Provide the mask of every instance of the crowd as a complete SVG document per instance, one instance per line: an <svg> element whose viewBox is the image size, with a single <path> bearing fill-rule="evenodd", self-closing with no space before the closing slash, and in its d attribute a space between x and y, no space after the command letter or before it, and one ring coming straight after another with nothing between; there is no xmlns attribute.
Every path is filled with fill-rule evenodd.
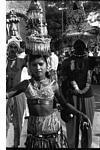
<svg viewBox="0 0 100 150"><path fill-rule="evenodd" d="M93 94L91 85L93 81L93 72L98 63L97 57L90 57L87 52L86 44L81 40L77 40L74 44L74 51L68 55L67 52L65 59L59 61L59 57L52 51L48 55L39 51L38 55L30 54L25 54L25 57L21 58L13 51L8 55L7 72L7 91L6 95L7 101L7 115L6 119L7 133L8 134L9 127L9 123L12 122L14 126L14 143L13 147L18 147L20 144L20 136L21 134L23 121L25 116L24 113L28 107L28 111L26 114L26 118L28 119L27 130L27 136L25 144L26 148L77 148L79 145L79 135L81 130L81 148L91 148L92 140L92 131L93 121L95 109L95 100ZM30 76L23 80L22 81L21 76L22 70L25 66L26 67ZM66 133L63 129L61 120L63 120L66 128ZM12 50L16 44L13 43L9 46L13 46ZM8 59L13 57L16 59Z"/></svg>

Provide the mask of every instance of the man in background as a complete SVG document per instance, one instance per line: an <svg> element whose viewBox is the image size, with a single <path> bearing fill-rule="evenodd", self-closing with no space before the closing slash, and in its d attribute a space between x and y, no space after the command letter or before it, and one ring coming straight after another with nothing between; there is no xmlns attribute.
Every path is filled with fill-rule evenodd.
<svg viewBox="0 0 100 150"><path fill-rule="evenodd" d="M48 64L48 68L50 72L51 79L55 79L57 82L57 71L59 60L58 56L55 54L54 50L52 50L51 53L50 57L48 59L48 61L47 59L49 66Z"/></svg>

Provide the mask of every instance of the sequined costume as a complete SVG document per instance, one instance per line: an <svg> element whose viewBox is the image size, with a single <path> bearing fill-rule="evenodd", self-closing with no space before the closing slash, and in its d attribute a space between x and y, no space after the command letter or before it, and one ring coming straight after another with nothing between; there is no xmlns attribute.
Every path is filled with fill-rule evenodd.
<svg viewBox="0 0 100 150"><path fill-rule="evenodd" d="M48 148L46 147L56 148L67 147L66 138L65 138L62 133L63 139L61 137L61 126L59 118L57 116L57 112L59 112L55 109L53 110L52 110L50 114L46 116L31 116L29 117L28 126L28 138L27 136L26 146L31 147L38 148ZM38 88L36 83L34 83L34 88L31 83L30 81L29 84L25 93L27 97L28 101L28 105L39 105L37 104L43 105L41 104L49 105L53 104L54 94L53 88L55 83L53 82L52 82L48 85L39 89ZM31 142L31 143L29 142L30 140Z"/></svg>
<svg viewBox="0 0 100 150"><path fill-rule="evenodd" d="M24 91L27 98L28 108L29 106L29 112L30 116L26 118L28 118L28 119L27 138L25 144L27 148L66 148L68 147L66 137L64 134L60 121L60 116L58 111L55 107L54 109L54 99L55 93L58 87L56 82L54 81L53 80L52 82L48 79L42 81L39 84L38 82L34 80L32 84L31 80L27 80L23 81L20 87L20 90L18 87L17 93L18 91L20 92L24 86L25 91Z"/></svg>

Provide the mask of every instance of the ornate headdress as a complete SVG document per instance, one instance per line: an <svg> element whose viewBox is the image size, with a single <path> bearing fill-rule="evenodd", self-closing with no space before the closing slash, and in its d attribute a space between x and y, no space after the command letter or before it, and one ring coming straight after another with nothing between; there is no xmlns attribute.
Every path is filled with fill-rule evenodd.
<svg viewBox="0 0 100 150"><path fill-rule="evenodd" d="M24 50L24 48L22 46L23 42L24 42L21 37L20 34L19 29L18 31L19 27L19 23L20 21L18 17L16 12L14 11L16 10L11 10L7 15L7 20L6 18L7 24L7 28L6 28L7 30L7 34L8 32L7 37L8 37L7 44L7 58L12 60L16 59L17 55L23 52ZM12 59L11 53L15 54L13 56L13 57ZM18 47L16 48L14 50L14 47ZM13 49L11 48L12 46L13 48Z"/></svg>
<svg viewBox="0 0 100 150"><path fill-rule="evenodd" d="M26 38L26 52L27 54L38 55L44 55L48 56L50 53L50 43L51 39L48 35L47 30L47 23L45 21L42 6L41 8L40 2L34 1L32 1L30 5L28 12L27 10L28 20L27 27L28 29L28 34L29 34ZM31 33L29 33L30 32L31 30Z"/></svg>

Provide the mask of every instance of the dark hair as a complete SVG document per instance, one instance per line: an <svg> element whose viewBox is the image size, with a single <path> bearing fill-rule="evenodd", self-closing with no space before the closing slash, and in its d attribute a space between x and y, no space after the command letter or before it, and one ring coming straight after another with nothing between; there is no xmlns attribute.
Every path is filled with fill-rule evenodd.
<svg viewBox="0 0 100 150"><path fill-rule="evenodd" d="M29 60L29 64L33 61L39 58L43 58L46 63L47 63L47 56L41 55L34 55L30 54L29 57L28 62Z"/></svg>
<svg viewBox="0 0 100 150"><path fill-rule="evenodd" d="M80 55L84 54L86 50L86 46L84 42L82 40L78 39L74 44L75 54Z"/></svg>

